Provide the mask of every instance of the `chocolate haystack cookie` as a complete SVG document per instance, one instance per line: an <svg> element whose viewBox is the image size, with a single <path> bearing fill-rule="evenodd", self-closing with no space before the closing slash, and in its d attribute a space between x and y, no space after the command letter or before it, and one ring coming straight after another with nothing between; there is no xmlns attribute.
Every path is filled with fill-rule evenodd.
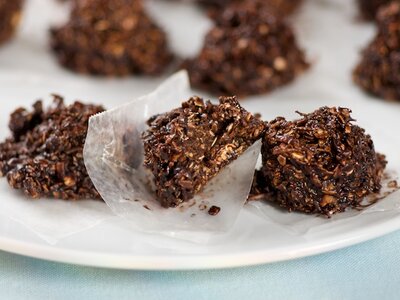
<svg viewBox="0 0 400 300"><path fill-rule="evenodd" d="M400 29L400 2L395 2L382 8L379 12L377 17L378 27L378 33L374 40L369 44L362 54L362 58L360 62L353 72L353 78L356 84L368 92L379 97L390 100L400 100L400 37L399 33Z"/></svg>
<svg viewBox="0 0 400 300"><path fill-rule="evenodd" d="M393 0L357 0L358 4L361 14L362 18L366 20L374 20L379 9L380 8L385 5L391 2Z"/></svg>
<svg viewBox="0 0 400 300"><path fill-rule="evenodd" d="M295 121L287 121L281 117L269 122L263 141L262 154L263 161L261 170L256 173L251 196L248 200L261 200L264 196L267 200L275 201L281 206L291 211L299 211L309 213L319 213L329 216L335 213L344 211L348 207L357 207L366 195L380 191L381 185L381 180L386 163L384 156L376 153L370 136L361 128L353 124L353 120L350 115L351 111L345 108L333 108L323 107L309 114L300 114L302 118Z"/></svg>
<svg viewBox="0 0 400 300"><path fill-rule="evenodd" d="M1 44L9 40L13 36L20 21L21 17L21 12L24 0L0 0L0 44Z"/></svg>
<svg viewBox="0 0 400 300"><path fill-rule="evenodd" d="M162 73L172 59L172 54L168 48L166 35L162 29L156 25L152 19L146 14L141 0L87 0L85 1L75 1L68 23L62 27L51 30L51 45L61 64L66 67L77 72L103 75L118 76L134 74L156 75Z"/></svg>
<svg viewBox="0 0 400 300"><path fill-rule="evenodd" d="M266 10L260 8L258 4L249 5L244 2L240 4L236 4L226 8L214 28L206 36L203 48L197 57L186 62L184 66L189 72L191 82L193 86L215 94L230 95L238 95L242 96L269 92L292 81L309 66L305 59L303 51L299 49L292 29L280 18Z"/></svg>
<svg viewBox="0 0 400 300"><path fill-rule="evenodd" d="M233 161L258 139L263 135L265 124L241 107L235 97L221 97L217 106L198 97L193 97L183 103L181 107L160 115L155 116L148 121L149 129L143 135L145 154L144 164L153 173L156 192L159 200L164 207L175 207L184 202L189 200L206 185L208 181L216 175L224 167Z"/></svg>
<svg viewBox="0 0 400 300"><path fill-rule="evenodd" d="M16 109L11 115L9 127L13 135L0 144L0 176L7 176L8 183L13 188L22 190L26 195L33 198L50 197L65 199L100 198L87 173L83 160L83 148L87 131L89 117L104 110L101 106L87 105L77 102L68 106L64 106L62 97L54 96L54 103L45 111L41 101L37 101L33 106L33 110L30 112L23 108Z"/></svg>

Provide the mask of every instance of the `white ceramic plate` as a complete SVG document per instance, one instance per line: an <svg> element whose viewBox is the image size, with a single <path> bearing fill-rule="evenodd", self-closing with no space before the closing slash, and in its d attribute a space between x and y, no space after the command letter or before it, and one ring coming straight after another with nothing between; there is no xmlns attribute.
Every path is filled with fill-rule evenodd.
<svg viewBox="0 0 400 300"><path fill-rule="evenodd" d="M0 222L0 249L29 256L63 262L95 266L132 269L149 269L153 270L218 268L251 265L296 258L337 249L374 238L400 228L397 195L383 204L391 209L387 211L377 209L372 213L340 216L327 220L271 209L268 218L247 207L242 212L233 229L216 243L207 246L165 237L137 232L131 229L121 220L110 215L105 204L88 202L81 204L41 200L33 202L24 198L18 192L10 191L4 179L0 179L0 196L2 208ZM342 0L308 0L298 15L293 20L301 42L314 64L314 68L294 83L270 95L254 97L243 102L244 106L251 111L261 113L266 120L281 115L292 118L295 110L310 112L322 105L339 105L353 108L355 119L373 136L377 150L387 154L391 170L400 169L400 160L397 154L400 144L397 130L400 126L400 105L388 103L367 97L352 84L350 72L356 62L359 49L372 37L374 30L372 25L358 23L352 1ZM0 49L0 139L8 134L6 130L8 115L17 105L29 106L34 100L55 92L63 95L70 101L78 98L103 104L110 108L135 98L155 88L164 78L131 78L119 80L95 79L69 73L58 66L47 48L46 28L52 23L58 22L65 18L66 9L52 0L30 0L21 29L14 41ZM200 12L188 4L173 4L154 2L150 3L153 14L162 16L160 20L171 34L172 47L183 56L195 53L201 43L202 36L209 25ZM76 213L86 221L75 225ZM50 231L62 223L64 231ZM307 219L317 220L314 228ZM98 217L90 219L91 212ZM64 228L68 223L72 228Z"/></svg>

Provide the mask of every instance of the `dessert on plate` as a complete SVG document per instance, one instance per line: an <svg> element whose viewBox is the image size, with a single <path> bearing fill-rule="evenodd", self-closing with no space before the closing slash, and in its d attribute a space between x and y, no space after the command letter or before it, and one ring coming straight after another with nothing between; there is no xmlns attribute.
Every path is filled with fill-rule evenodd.
<svg viewBox="0 0 400 300"><path fill-rule="evenodd" d="M191 82L194 87L217 95L237 95L242 96L266 93L291 82L309 67L304 53L299 47L291 27L281 18L277 16L269 9L255 1L250 4L248 2L234 3L227 7L216 21L215 27L210 30L205 38L203 47L197 57L187 60L183 66L188 70Z"/></svg>
<svg viewBox="0 0 400 300"><path fill-rule="evenodd" d="M363 50L361 60L354 70L353 75L354 82L367 92L373 95L389 100L400 100L400 37L399 33L400 29L400 2L394 2L381 8L377 16L378 33L371 43Z"/></svg>
<svg viewBox="0 0 400 300"><path fill-rule="evenodd" d="M219 105L195 96L182 103L181 107L174 109L169 112L157 115L148 120L149 127L143 134L145 159L144 164L152 172L157 196L162 206L167 207L175 207L193 198L195 194L202 190L204 186L226 166L237 158L262 136L265 126L264 122L242 108L235 97L219 97ZM210 214L216 213L215 208Z"/></svg>
<svg viewBox="0 0 400 300"><path fill-rule="evenodd" d="M364 197L380 190L383 172L386 165L385 156L375 152L372 139L364 130L355 124L348 108L323 107L309 114L300 114L301 118L294 121L288 121L284 118L279 117L268 123L262 146L262 168L256 173L251 196L248 200L256 200L265 199L277 203L282 207L290 211L297 211L323 214L328 216L343 211L348 207L359 207Z"/></svg>
<svg viewBox="0 0 400 300"><path fill-rule="evenodd" d="M169 49L165 33L146 12L141 0L88 0L86 1L74 1L69 21L63 26L51 29L51 46L60 64L76 72L112 76L120 76L132 74L158 75L164 71L171 61L173 56Z"/></svg>
<svg viewBox="0 0 400 300"><path fill-rule="evenodd" d="M83 148L87 131L89 117L104 110L102 106L84 104L79 101L67 106L63 102L63 98L54 95L54 100L51 106L45 109L41 101L34 102L32 112L20 107L11 114L9 125L12 135L0 144L0 176L6 176L9 184L12 188L21 190L28 196L32 198L49 197L70 200L75 200L85 198L100 198L87 173L83 160Z"/></svg>

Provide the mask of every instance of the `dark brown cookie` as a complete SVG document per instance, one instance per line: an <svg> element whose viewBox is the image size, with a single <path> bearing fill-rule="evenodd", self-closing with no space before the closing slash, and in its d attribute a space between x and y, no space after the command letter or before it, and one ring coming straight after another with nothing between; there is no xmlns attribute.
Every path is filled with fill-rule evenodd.
<svg viewBox="0 0 400 300"><path fill-rule="evenodd" d="M269 123L263 141L262 153L263 161L261 170L256 173L252 191L249 200L260 200L264 199L277 202L281 206L291 211L299 211L309 213L318 213L330 216L335 213L344 211L348 207L357 207L366 195L380 191L381 185L381 180L386 163L384 156L376 153L370 136L359 126L353 124L353 120L350 115L351 111L345 108L333 108L323 107L309 114L301 114L302 118L295 121L287 121L283 118L277 118Z"/></svg>
<svg viewBox="0 0 400 300"><path fill-rule="evenodd" d="M203 48L197 57L186 62L184 66L189 72L191 82L193 86L214 94L231 95L254 95L269 92L292 81L300 74L309 67L302 50L298 47L294 33L288 24L279 17L269 11L262 9L255 1L252 6L246 3L232 5L225 9L220 18L216 21L216 25L206 36Z"/></svg>
<svg viewBox="0 0 400 300"><path fill-rule="evenodd" d="M80 73L85 73L114 76L119 76L131 74L139 74L156 75L162 73L172 60L172 55L169 49L165 32L147 15L142 4L141 0L88 0L86 1L74 1L69 21L63 27L51 29L51 45L59 61L63 66Z"/></svg>
<svg viewBox="0 0 400 300"><path fill-rule="evenodd" d="M167 113L155 116L148 121L149 128L143 135L145 154L145 166L153 173L156 192L163 207L174 207L190 199L206 185L208 181L216 175L220 170L238 157L261 136L265 128L265 124L241 107L235 97L221 97L219 104L215 105L198 97L193 97L179 107Z"/></svg>
<svg viewBox="0 0 400 300"><path fill-rule="evenodd" d="M400 67L400 2L394 2L386 6L382 7L379 11L377 18L378 26L378 34L362 53L362 57L360 62L355 69L353 73L353 78L356 84L369 93L382 98L390 100L400 100L400 75L399 71Z"/></svg>
<svg viewBox="0 0 400 300"><path fill-rule="evenodd" d="M33 111L30 112L23 108L17 109L11 116L9 126L13 135L0 144L0 176L6 176L11 187L22 191L31 198L50 197L74 200L84 198L100 198L87 173L83 160L83 148L88 127L88 120L90 116L104 110L101 106L87 105L77 102L65 107L62 97L55 96L53 105L46 110L43 109L41 101L37 101L33 106Z"/></svg>

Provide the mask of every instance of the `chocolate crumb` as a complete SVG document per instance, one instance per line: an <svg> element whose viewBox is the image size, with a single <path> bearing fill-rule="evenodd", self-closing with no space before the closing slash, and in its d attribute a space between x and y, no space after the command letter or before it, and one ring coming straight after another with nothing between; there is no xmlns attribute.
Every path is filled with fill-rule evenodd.
<svg viewBox="0 0 400 300"><path fill-rule="evenodd" d="M208 212L208 214L214 216L218 214L219 214L219 213L221 209L220 207L216 206L211 206L211 207Z"/></svg>
<svg viewBox="0 0 400 300"><path fill-rule="evenodd" d="M143 205L144 208L148 210L152 210L146 205Z"/></svg>
<svg viewBox="0 0 400 300"><path fill-rule="evenodd" d="M207 205L204 204L200 204L199 207L200 210L202 211L207 209Z"/></svg>
<svg viewBox="0 0 400 300"><path fill-rule="evenodd" d="M387 187L390 188L394 188L394 189L398 188L398 182L396 180L392 180L388 182Z"/></svg>
<svg viewBox="0 0 400 300"><path fill-rule="evenodd" d="M254 116L256 119L262 119L262 117L261 113L255 113Z"/></svg>

